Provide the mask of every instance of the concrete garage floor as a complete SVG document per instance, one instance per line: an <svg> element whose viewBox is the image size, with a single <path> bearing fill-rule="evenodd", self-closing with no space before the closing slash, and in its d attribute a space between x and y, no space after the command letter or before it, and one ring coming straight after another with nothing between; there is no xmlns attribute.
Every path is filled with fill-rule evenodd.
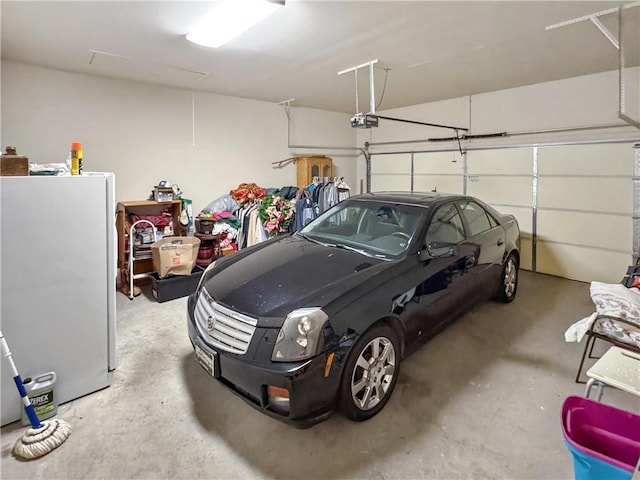
<svg viewBox="0 0 640 480"><path fill-rule="evenodd" d="M322 478L466 478L573 478L572 462L561 433L559 411L567 395L582 395L584 386L573 383L582 345L564 343L563 333L568 326L593 311L588 284L522 271L518 296L513 304L485 303L463 317L402 364L399 381L392 399L380 415L365 423L353 423L338 415L308 430L297 430L259 413L210 378L196 362L185 328L186 298L160 304L147 297L149 289L132 301L118 294L118 365L111 387L61 406L58 415L73 425L73 433L61 447L39 460L24 463L11 456L12 445L26 430L18 422L2 428L1 478L80 478L84 479L167 478L294 478L299 479ZM640 414L640 403L628 393L607 389L603 401Z"/></svg>

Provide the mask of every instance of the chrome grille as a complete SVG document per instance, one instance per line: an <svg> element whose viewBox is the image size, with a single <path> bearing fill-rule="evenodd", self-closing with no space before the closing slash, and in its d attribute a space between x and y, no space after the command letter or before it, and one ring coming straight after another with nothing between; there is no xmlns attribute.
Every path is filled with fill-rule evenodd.
<svg viewBox="0 0 640 480"><path fill-rule="evenodd" d="M219 304L211 297L207 291L203 288L197 302L194 314L198 329L207 342L212 346L222 350L238 354L246 353L257 324L256 319L234 311Z"/></svg>

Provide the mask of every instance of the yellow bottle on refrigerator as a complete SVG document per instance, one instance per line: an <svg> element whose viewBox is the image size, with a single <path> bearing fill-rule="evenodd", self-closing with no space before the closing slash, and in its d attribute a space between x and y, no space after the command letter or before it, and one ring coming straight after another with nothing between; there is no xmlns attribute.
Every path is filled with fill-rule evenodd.
<svg viewBox="0 0 640 480"><path fill-rule="evenodd" d="M81 174L82 168L82 154L83 156L82 147L82 142L71 142L71 175L77 175Z"/></svg>

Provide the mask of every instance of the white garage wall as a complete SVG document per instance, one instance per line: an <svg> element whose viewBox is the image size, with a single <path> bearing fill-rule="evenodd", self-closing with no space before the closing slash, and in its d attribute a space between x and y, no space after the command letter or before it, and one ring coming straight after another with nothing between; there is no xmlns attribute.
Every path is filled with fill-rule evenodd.
<svg viewBox="0 0 640 480"><path fill-rule="evenodd" d="M32 163L65 162L71 141L83 141L85 171L112 171L116 173L117 201L146 199L154 185L162 178L178 184L193 202L196 211L242 182L253 182L266 187L295 185L296 175L293 163L277 169L271 164L298 154L327 154L334 159L336 175L344 176L349 185L356 187L356 158L348 156L349 152L287 148L287 118L283 107L270 103L153 85L65 72L3 60L1 74L2 121L0 145L16 145L19 153L28 156ZM349 115L319 110L291 107L291 144L311 146L355 147L356 133L349 125Z"/></svg>
<svg viewBox="0 0 640 480"><path fill-rule="evenodd" d="M533 144L553 142L570 142L621 139L640 140L639 130L626 124L617 117L619 107L618 70L481 94L401 108L381 111L382 115L405 119L441 124L470 129L471 134L535 132L541 130L620 124L622 128L522 135L463 142L462 147L482 147ZM439 138L455 136L454 131L381 120L378 128L357 130L357 144L387 142L413 142L393 145L372 146L371 151L376 153L382 152L457 149L457 144L453 142L425 142L429 138ZM625 69L626 107L628 116L640 121L640 66ZM361 159L358 163L358 179L366 179L365 161ZM392 70L389 74L388 89L394 88Z"/></svg>
<svg viewBox="0 0 640 480"><path fill-rule="evenodd" d="M180 185L197 209L242 182L253 181L265 186L280 186L296 182L294 165L274 169L272 163L292 156L325 153L333 157L337 172L357 191L366 173L364 160L343 152L287 148L287 119L282 106L264 102L69 73L2 60L2 112L1 146L16 145L21 153L38 163L64 161L72 140L84 141L86 169L116 172L118 201L146 198L157 181L165 178ZM587 168L582 155L563 155L545 164L545 151L550 143L589 142L618 139L640 141L639 130L627 127L518 136L462 143L464 147L496 148L486 152L469 150L467 191L498 205L502 211L516 215L524 232L523 251L530 251L533 226L530 216L531 181L522 170L528 161L516 158L518 149L498 150L508 146L541 144L538 223L540 242L537 249L539 270L572 278L612 280L630 260L630 214L633 205L630 163L609 168L609 158L620 156L609 148L614 144L588 146L593 159ZM470 128L472 133L515 132L622 123L618 118L617 71L386 111L389 116ZM372 146L373 153L414 151L414 190L462 191L463 185L462 159L454 142L418 142L414 140L452 135L451 131L385 121L375 130L350 129L347 114L292 107L291 144L360 147L366 142L413 142L399 145ZM372 169L372 190L407 190L411 188L411 153L373 156ZM640 68L626 70L628 115L639 119ZM580 231L576 224L596 233L578 242ZM532 264L532 258L523 256L523 267ZM555 211L559 204L576 212ZM600 266L611 264L608 274ZM424 152L450 148L449 152Z"/></svg>

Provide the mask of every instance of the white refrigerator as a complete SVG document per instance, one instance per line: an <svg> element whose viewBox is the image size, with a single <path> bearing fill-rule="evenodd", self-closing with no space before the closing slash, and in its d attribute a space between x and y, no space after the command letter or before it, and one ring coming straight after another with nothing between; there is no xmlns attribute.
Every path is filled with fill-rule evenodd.
<svg viewBox="0 0 640 480"><path fill-rule="evenodd" d="M94 173L77 176L46 176L0 177L0 326L12 352L18 369L23 378L53 371L58 376L53 390L56 403L61 404L109 386L116 363L115 352L116 330L115 291L116 277L115 180L112 173ZM23 408L7 361L3 357L0 361L1 385L1 425L20 420Z"/></svg>

